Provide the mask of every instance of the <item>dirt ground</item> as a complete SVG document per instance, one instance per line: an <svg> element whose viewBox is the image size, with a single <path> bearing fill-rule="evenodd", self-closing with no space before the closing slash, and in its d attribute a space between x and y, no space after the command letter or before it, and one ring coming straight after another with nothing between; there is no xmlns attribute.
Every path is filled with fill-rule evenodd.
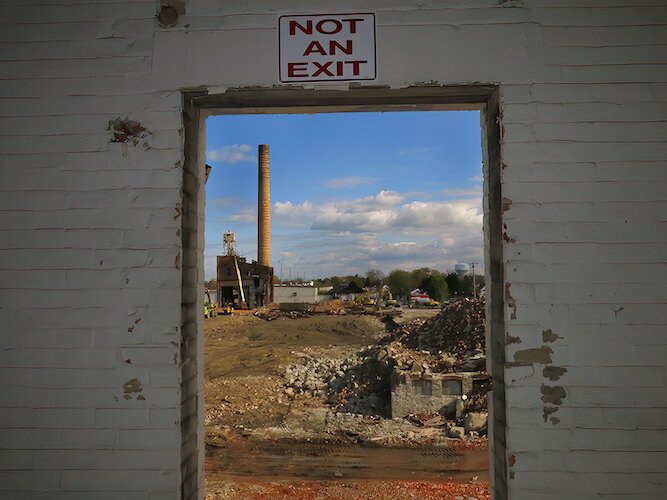
<svg viewBox="0 0 667 500"><path fill-rule="evenodd" d="M207 319L205 325L205 384L207 443L214 444L247 436L249 429L260 430L278 425L286 419L289 414L298 415L320 406L320 402L312 399L291 399L284 394L284 380L282 376L284 367L299 360L305 349L323 349L330 353L340 353L351 352L374 341L382 330L382 325L376 318L369 316L323 316L295 319L282 318L269 322L247 315L231 315Z"/></svg>
<svg viewBox="0 0 667 500"><path fill-rule="evenodd" d="M326 408L326 398L294 396L285 392L285 367L311 356L347 356L372 343L386 333L384 326L376 317L363 315L319 316L295 319L281 318L268 322L250 315L231 315L207 319L205 325L205 380L207 461L206 465L207 499L256 498L350 499L355 498L439 498L488 499L486 463L475 463L462 473L455 473L445 467L414 477L415 471L406 470L396 475L401 463L415 461L376 445L399 448L413 446L415 441L442 446L439 429L418 429L405 420L375 419L347 414L332 415ZM405 309L399 323L431 316L438 311ZM422 450L425 467L442 459L431 457ZM376 447L369 451L364 446Z"/></svg>

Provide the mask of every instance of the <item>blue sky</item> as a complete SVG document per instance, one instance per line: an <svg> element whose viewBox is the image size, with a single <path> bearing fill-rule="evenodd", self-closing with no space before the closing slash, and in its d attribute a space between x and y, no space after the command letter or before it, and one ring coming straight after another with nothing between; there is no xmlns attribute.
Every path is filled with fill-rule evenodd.
<svg viewBox="0 0 667 500"><path fill-rule="evenodd" d="M229 115L212 117L207 120L207 162L214 167L207 184L206 237L206 279L214 277L215 255L222 253L222 235L227 229L236 232L240 254L252 261L256 256L257 144L269 144L271 152L272 261L276 274L309 278L341 274L364 274L371 267L387 272L397 268L409 269L426 266L446 271L457 262L483 262L481 191L481 151L479 113L475 111L346 113L302 115Z"/></svg>

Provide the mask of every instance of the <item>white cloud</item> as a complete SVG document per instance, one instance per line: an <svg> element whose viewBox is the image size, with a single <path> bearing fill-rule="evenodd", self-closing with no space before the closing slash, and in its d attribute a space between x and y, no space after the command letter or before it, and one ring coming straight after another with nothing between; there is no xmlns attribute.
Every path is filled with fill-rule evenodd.
<svg viewBox="0 0 667 500"><path fill-rule="evenodd" d="M226 220L236 222L247 223L251 223L256 222L258 217L256 207L245 207L241 208L238 212L227 217L226 216Z"/></svg>
<svg viewBox="0 0 667 500"><path fill-rule="evenodd" d="M333 178L324 180L323 183L326 187L333 189L350 188L363 185L367 185L372 184L378 180L372 177L360 176L349 176L347 177Z"/></svg>
<svg viewBox="0 0 667 500"><path fill-rule="evenodd" d="M280 256L281 260L303 268L309 277L339 274L363 274L371 264L385 273L397 268L409 269L431 267L444 271L453 269L455 263L472 261L483 262L483 245L481 195L451 199L422 199L418 201L404 193L386 190L370 196L325 203L280 201L274 203L272 212L274 233L272 239L274 254ZM233 215L229 220L256 223L256 209L249 207Z"/></svg>
<svg viewBox="0 0 667 500"><path fill-rule="evenodd" d="M242 162L253 162L257 161L257 156L252 152L254 151L253 147L247 144L230 144L218 149L208 150L206 154L207 161L214 162L218 162L228 164L234 164Z"/></svg>
<svg viewBox="0 0 667 500"><path fill-rule="evenodd" d="M311 229L316 230L322 230L360 232L377 231L387 229L396 218L397 216L396 212L390 209L382 210L363 210L360 206L354 211L340 211L336 206L330 206L314 219Z"/></svg>
<svg viewBox="0 0 667 500"><path fill-rule="evenodd" d="M369 196L355 201L358 203L366 206L383 207L391 207L405 200L405 196L394 191L382 190L377 195Z"/></svg>

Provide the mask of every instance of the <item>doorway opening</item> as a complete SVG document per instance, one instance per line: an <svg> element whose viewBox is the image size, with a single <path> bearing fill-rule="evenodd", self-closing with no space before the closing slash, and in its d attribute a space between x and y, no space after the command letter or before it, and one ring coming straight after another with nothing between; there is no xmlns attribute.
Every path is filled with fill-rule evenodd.
<svg viewBox="0 0 667 500"><path fill-rule="evenodd" d="M491 483L496 498L505 498L504 430L502 253L500 219L500 173L498 104L496 87L442 87L395 90L356 89L345 92L290 90L239 90L211 96L203 92L185 94L186 156L184 169L183 228L183 498L203 488L204 435L209 446L207 460L228 475L276 476L286 472L263 467L273 455L292 475L301 456L301 468L320 481L318 471L335 479L384 478L368 464L379 463L396 479L403 473L440 482L475 468L444 468L458 453L451 444L458 432L466 436L462 442L479 444L488 433L491 451ZM456 257L456 263L476 263L474 272L452 262L393 270L369 255L362 271L352 257L354 250L405 245L408 254L417 247L433 254L444 250L420 241L389 241L376 238L378 226L388 226L387 217L405 230L407 220L419 226L419 217L406 212L420 208L428 212L436 207L424 199L434 196L405 179L421 175L414 159L398 180L389 165L375 171L390 175L375 195L365 193L337 202L275 197L272 208L283 220L297 225L310 216L310 228L350 233L351 248L342 248L333 239L327 242L331 249L314 249L308 236L282 229L273 239L274 262L255 259L255 238L243 228L221 235L209 238L213 256L204 247L204 185L207 173L206 150L216 176L215 157L238 163L257 161L270 150L239 139L216 149L206 145L206 117L223 114L235 130L257 118L290 121L336 115L363 121L364 117L389 110L408 113L386 113L398 119L414 114L432 116L446 110L475 110L481 114L483 173L484 259ZM458 311L468 321L479 316L480 301L466 296L479 294L481 281L486 301L486 349L475 346L457 350L444 336L445 318ZM371 170L352 175L342 165L334 176L308 179L308 172L275 181L305 185L311 199L322 184L346 187L348 192L375 179ZM282 379L275 384L230 375L236 370L249 377L266 366L280 367ZM257 219L253 203L239 203L224 224ZM488 420L483 424L468 422L467 412L478 416L481 397L491 383ZM206 301L215 304L215 313L231 313L234 322L202 319ZM321 345L311 346L311 331L340 333L335 339L320 334ZM387 324L384 335L368 332L379 317ZM461 278L467 273L468 290L455 290L456 270ZM396 425L396 433L366 432L365 428ZM239 201L224 195L215 201L223 210ZM422 327L400 318L435 316ZM406 154L419 154L419 146L396 144ZM219 404L217 414L209 398L204 406L204 386ZM269 426L260 422L273 408L278 414ZM264 350L251 350L264 335L269 339ZM273 164L285 164L284 152L274 152ZM213 297L198 291L206 278ZM204 372L219 372L214 384ZM235 394L247 395L241 406ZM358 242L375 233L375 241ZM362 445L345 449L345 441ZM418 463L416 467L400 468L404 463ZM408 421L415 431L403 429ZM345 276L340 284L332 278ZM317 357L318 348L327 355Z"/></svg>

